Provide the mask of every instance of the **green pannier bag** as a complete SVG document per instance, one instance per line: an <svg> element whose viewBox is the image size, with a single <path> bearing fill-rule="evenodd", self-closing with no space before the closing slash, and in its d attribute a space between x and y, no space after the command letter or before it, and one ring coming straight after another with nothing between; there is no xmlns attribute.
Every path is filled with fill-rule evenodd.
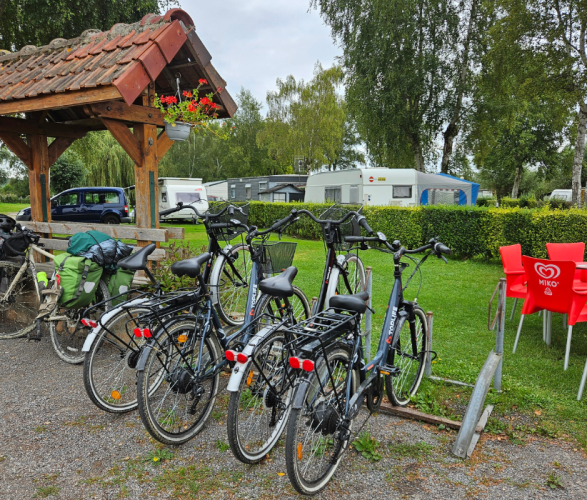
<svg viewBox="0 0 587 500"><path fill-rule="evenodd" d="M55 274L59 276L59 283L63 290L63 292L59 300L60 306L72 309L77 309L88 306L95 296L103 270L99 265L84 257L73 256L68 253L63 253L55 257Z"/></svg>
<svg viewBox="0 0 587 500"><path fill-rule="evenodd" d="M135 271L122 269L120 267L115 274L110 275L108 285L108 289L111 297L114 297L129 290L134 277ZM125 294L112 300L112 307L127 300L127 294Z"/></svg>

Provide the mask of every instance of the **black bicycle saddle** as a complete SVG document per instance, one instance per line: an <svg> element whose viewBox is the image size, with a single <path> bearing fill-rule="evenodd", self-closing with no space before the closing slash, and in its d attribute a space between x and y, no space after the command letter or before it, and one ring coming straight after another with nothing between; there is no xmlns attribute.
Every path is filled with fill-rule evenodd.
<svg viewBox="0 0 587 500"><path fill-rule="evenodd" d="M137 271L146 269L148 256L153 253L156 247L155 243L151 243L134 253L129 256L124 258L117 262L117 266L123 269Z"/></svg>
<svg viewBox="0 0 587 500"><path fill-rule="evenodd" d="M259 284L259 288L261 292L271 296L280 297L291 297L294 293L292 283L298 271L297 267L291 266L277 276L276 276L262 280Z"/></svg>
<svg viewBox="0 0 587 500"><path fill-rule="evenodd" d="M201 274L201 269L202 265L210 259L210 253L206 252L196 257L184 260L174 263L171 267L171 272L178 277L187 276L191 278L195 278Z"/></svg>
<svg viewBox="0 0 587 500"><path fill-rule="evenodd" d="M353 311L361 314L365 313L369 296L367 292L362 292L352 295L336 295L330 298L329 303L329 307L350 311Z"/></svg>

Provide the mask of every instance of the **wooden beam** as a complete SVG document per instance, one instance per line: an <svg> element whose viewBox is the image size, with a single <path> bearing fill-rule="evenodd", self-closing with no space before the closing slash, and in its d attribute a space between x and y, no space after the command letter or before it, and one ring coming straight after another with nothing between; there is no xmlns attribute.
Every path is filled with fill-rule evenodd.
<svg viewBox="0 0 587 500"><path fill-rule="evenodd" d="M393 406L387 402L382 402L379 412L393 415L414 420L417 420L429 423L434 425L438 425L442 424L449 428L459 430L462 424L460 421L455 421L445 418L427 414L411 408L405 407Z"/></svg>
<svg viewBox="0 0 587 500"><path fill-rule="evenodd" d="M71 235L92 230L98 230L114 238L121 239L133 239L139 241L144 241L167 242L169 238L167 229L160 229L140 228L136 226L83 223L57 222L45 223L44 222L26 222L26 226L33 231L39 233L51 233L56 234Z"/></svg>
<svg viewBox="0 0 587 500"><path fill-rule="evenodd" d="M53 141L49 147L48 153L48 157L49 167L51 167L57 160L67 149L76 139L72 138L67 138L61 137Z"/></svg>
<svg viewBox="0 0 587 500"><path fill-rule="evenodd" d="M122 147L135 163L135 164L142 167L143 159L140 143L125 124L118 120L104 118L100 118L102 122L115 138Z"/></svg>
<svg viewBox="0 0 587 500"><path fill-rule="evenodd" d="M91 105L92 112L96 115L102 117L136 123L152 124L161 127L165 125L162 114L159 109L151 107L147 107L136 105L129 106L125 103L121 101L114 101L103 103Z"/></svg>
<svg viewBox="0 0 587 500"><path fill-rule="evenodd" d="M69 240L65 239L51 238L41 238L38 242L43 244L45 250L53 250L66 251L69 244ZM153 253L148 256L148 260L153 261L159 261L165 259L165 252L166 254L164 247L159 249L155 249ZM134 253L142 248L141 247L135 246L131 252Z"/></svg>
<svg viewBox="0 0 587 500"><path fill-rule="evenodd" d="M114 100L123 98L117 88L113 86L103 86L103 87L43 95L29 98L15 99L8 101L0 101L0 115L65 108L74 106L78 106L89 103L95 103Z"/></svg>
<svg viewBox="0 0 587 500"><path fill-rule="evenodd" d="M89 131L79 126L66 125L55 123L44 122L39 124L34 119L28 120L9 117L0 117L0 132L9 132L18 134L35 135L44 135L48 137L58 137L81 138Z"/></svg>
<svg viewBox="0 0 587 500"><path fill-rule="evenodd" d="M19 157L19 158L29 169L32 168L31 155L31 150L30 146L25 143L22 139L19 134L10 132L4 132L0 131L0 140L2 140L10 150L14 154Z"/></svg>
<svg viewBox="0 0 587 500"><path fill-rule="evenodd" d="M157 136L157 156L160 161L165 155L174 143L166 134L165 129Z"/></svg>

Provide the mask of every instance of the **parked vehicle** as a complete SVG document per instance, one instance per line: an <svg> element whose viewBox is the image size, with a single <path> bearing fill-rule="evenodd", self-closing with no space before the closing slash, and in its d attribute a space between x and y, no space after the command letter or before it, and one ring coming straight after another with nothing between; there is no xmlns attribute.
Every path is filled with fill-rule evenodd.
<svg viewBox="0 0 587 500"><path fill-rule="evenodd" d="M158 179L159 187L159 212L175 208L178 203L192 206L201 213L207 211L209 207L207 196L206 188L202 183L202 178L187 178L166 177ZM162 220L182 220L194 218L194 213L189 207L162 217Z"/></svg>
<svg viewBox="0 0 587 500"><path fill-rule="evenodd" d="M114 187L83 187L66 190L51 198L51 221L83 222L111 224L130 223L130 219L127 198L122 188ZM16 221L31 221L31 209L28 207L18 212Z"/></svg>
<svg viewBox="0 0 587 500"><path fill-rule="evenodd" d="M475 204L476 200L473 183L446 176L419 172L413 169L400 169L375 168L371 169L352 169L329 172L322 172L309 176L307 181L304 202L309 203L347 203L354 204L408 206L449 204L468 205Z"/></svg>

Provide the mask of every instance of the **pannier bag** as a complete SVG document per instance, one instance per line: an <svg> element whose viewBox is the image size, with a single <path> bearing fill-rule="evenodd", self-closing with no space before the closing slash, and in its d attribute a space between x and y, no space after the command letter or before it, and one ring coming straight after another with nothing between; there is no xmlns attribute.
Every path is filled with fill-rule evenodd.
<svg viewBox="0 0 587 500"><path fill-rule="evenodd" d="M12 218L4 214L0 214L0 259L8 257L8 256L4 254L3 247L4 241L12 236L12 233L16 225L16 221Z"/></svg>
<svg viewBox="0 0 587 500"><path fill-rule="evenodd" d="M73 256L67 253L63 253L55 257L54 261L56 270L55 274L55 278L63 290L59 303L64 307L72 309L77 309L88 306L94 298L103 270L104 269L89 259L82 257Z"/></svg>
<svg viewBox="0 0 587 500"><path fill-rule="evenodd" d="M114 297L129 290L134 277L135 271L123 269L119 268L116 273L111 275L108 284L108 289L111 297ZM112 307L127 300L127 294L125 294L112 300Z"/></svg>
<svg viewBox="0 0 587 500"><path fill-rule="evenodd" d="M1 235L2 240L2 244L0 248L2 252L2 256L6 258L13 258L18 257L22 255L13 251L24 253L28 248L31 242L29 236L25 233L20 231L15 233L9 234L2 232ZM6 243L8 241L11 247L8 247Z"/></svg>

